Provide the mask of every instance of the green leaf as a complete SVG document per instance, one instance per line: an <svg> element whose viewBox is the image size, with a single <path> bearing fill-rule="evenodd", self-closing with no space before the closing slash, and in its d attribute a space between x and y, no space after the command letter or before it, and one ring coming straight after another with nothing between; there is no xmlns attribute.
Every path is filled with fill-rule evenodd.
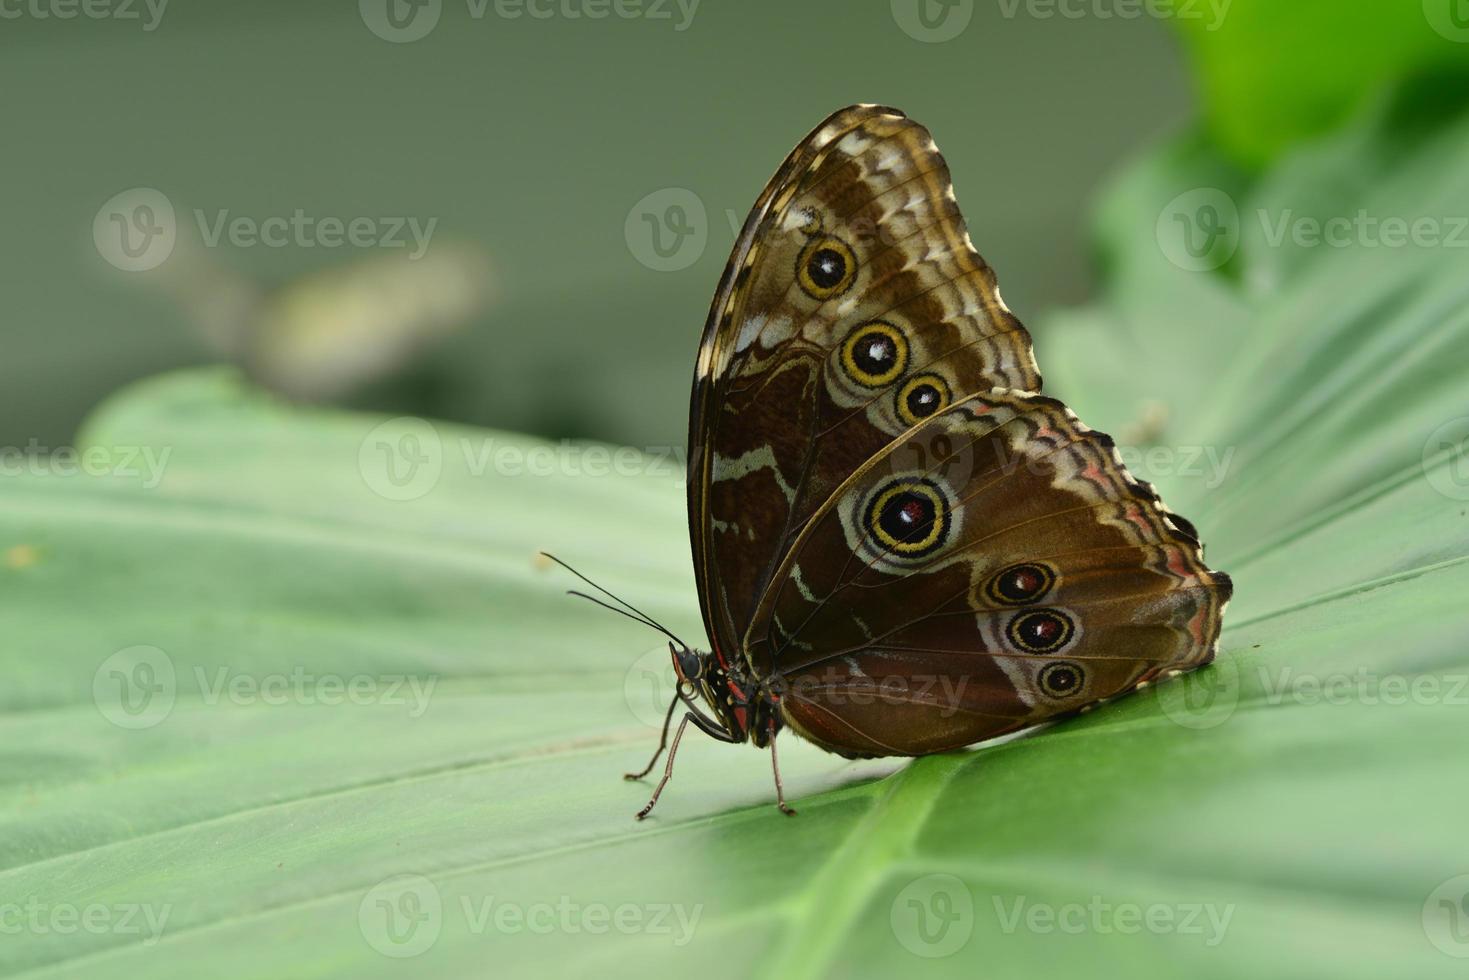
<svg viewBox="0 0 1469 980"><path fill-rule="evenodd" d="M1283 149L1342 124L1386 83L1425 69L1469 66L1469 17L1458 0L1232 0L1171 0L1171 11L1193 55L1212 134L1240 161L1257 166L1273 160Z"/></svg>
<svg viewBox="0 0 1469 980"><path fill-rule="evenodd" d="M389 420L285 406L221 371L170 375L127 391L99 411L81 437L80 475L58 460L8 468L0 489L0 623L13 651L0 728L0 971L19 976L817 976L1444 977L1461 975L1464 846L1469 477L1464 460L1469 289L1455 248L1273 245L1256 212L1450 218L1469 202L1469 124L1454 118L1410 139L1388 109L1251 184L1196 139L1167 150L1122 178L1100 210L1110 285L1104 302L1038 327L1041 365L1089 423L1121 432L1138 470L1202 528L1213 565L1233 573L1237 588L1216 666L1027 737L916 762L847 763L791 738L781 742L785 783L800 816L777 813L765 755L690 735L654 819L633 822L649 786L622 781L654 748L668 657L658 636L561 593L575 582L536 553L561 554L691 640L699 636L677 460L409 420ZM1175 240L1204 187L1237 211L1238 248L1196 272Z"/></svg>

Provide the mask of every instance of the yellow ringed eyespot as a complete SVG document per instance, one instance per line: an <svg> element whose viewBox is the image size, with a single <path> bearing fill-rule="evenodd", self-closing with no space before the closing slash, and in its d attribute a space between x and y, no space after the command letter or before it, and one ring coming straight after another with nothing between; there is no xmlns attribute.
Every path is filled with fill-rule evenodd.
<svg viewBox="0 0 1469 980"><path fill-rule="evenodd" d="M1056 573L1047 565L1028 562L1009 566L992 577L986 585L986 594L993 602L1003 605L1024 605L1040 599L1055 585Z"/></svg>
<svg viewBox="0 0 1469 980"><path fill-rule="evenodd" d="M1069 642L1074 632L1074 624L1068 615L1058 610L1050 609L1040 609L1015 615L1010 621L1007 633L1013 645L1023 651L1031 653L1050 653L1059 650Z"/></svg>
<svg viewBox="0 0 1469 980"><path fill-rule="evenodd" d="M915 425L948 407L951 398L947 383L937 374L927 373L918 375L907 381L896 393L896 409L899 417L907 426Z"/></svg>
<svg viewBox="0 0 1469 980"><path fill-rule="evenodd" d="M908 344L902 332L894 325L885 321L875 320L861 324L851 332L841 348L842 366L847 375L859 384L868 387L884 387L896 380L906 368L908 357Z"/></svg>
<svg viewBox="0 0 1469 980"><path fill-rule="evenodd" d="M901 479L893 482L874 495L864 514L864 523L867 530L885 550L902 557L921 557L936 551L946 543L952 522L952 511L944 493L937 484L925 479Z"/></svg>
<svg viewBox="0 0 1469 980"><path fill-rule="evenodd" d="M1079 665L1069 662L1058 662L1045 665L1038 677L1039 685L1043 693L1050 697L1059 699L1073 696L1082 689L1085 679L1085 673Z"/></svg>
<svg viewBox="0 0 1469 980"><path fill-rule="evenodd" d="M857 273L857 260L851 248L844 242L832 236L824 236L811 239L798 255L796 262L796 275L801 288L812 298L823 301L845 292L852 285Z"/></svg>

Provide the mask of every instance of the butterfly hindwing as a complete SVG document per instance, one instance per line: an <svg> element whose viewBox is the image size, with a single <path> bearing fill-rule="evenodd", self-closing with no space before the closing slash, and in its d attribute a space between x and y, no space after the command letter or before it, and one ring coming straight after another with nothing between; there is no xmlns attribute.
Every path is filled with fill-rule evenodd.
<svg viewBox="0 0 1469 980"><path fill-rule="evenodd" d="M785 553L806 522L843 481L910 426L977 391L998 387L1038 391L1040 383L1027 332L1000 300L993 272L974 249L955 201L947 168L926 130L892 108L855 106L835 113L794 150L761 195L747 220L714 301L699 352L691 421L690 517L695 563L707 627L718 651L737 656L766 587Z"/></svg>
<svg viewBox="0 0 1469 980"><path fill-rule="evenodd" d="M1150 487L1125 472L1108 437L1085 428L1061 402L1030 393L996 391L959 401L867 461L813 516L782 561L754 616L748 654L758 673L782 677L784 719L817 743L846 754L920 754L970 744L1105 700L1168 671L1190 669L1210 660L1231 586L1227 576L1206 569L1193 527L1166 510ZM925 460L904 452L911 445L935 447Z"/></svg>

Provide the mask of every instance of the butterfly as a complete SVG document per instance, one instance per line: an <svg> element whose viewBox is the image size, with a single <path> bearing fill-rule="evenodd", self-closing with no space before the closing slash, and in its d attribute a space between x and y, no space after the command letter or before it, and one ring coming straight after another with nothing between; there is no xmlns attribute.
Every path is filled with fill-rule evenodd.
<svg viewBox="0 0 1469 980"><path fill-rule="evenodd" d="M669 751L661 780L638 818L647 817L670 779L680 739L690 724L719 741L769 747L779 809L787 813L775 742L785 729L844 757L915 756L952 750L1077 712L1212 660L1231 586L1229 576L1206 568L1197 531L1126 470L1111 438L1088 428L1062 402L1044 396L1029 334L1001 299L993 270L975 250L956 202L948 169L927 130L891 107L856 105L837 111L800 142L766 186L745 222L716 293L698 352L692 396L687 488L693 560L710 651L694 650L668 633L677 689L666 714L659 746L639 780ZM670 744L669 732L679 707L685 710Z"/></svg>

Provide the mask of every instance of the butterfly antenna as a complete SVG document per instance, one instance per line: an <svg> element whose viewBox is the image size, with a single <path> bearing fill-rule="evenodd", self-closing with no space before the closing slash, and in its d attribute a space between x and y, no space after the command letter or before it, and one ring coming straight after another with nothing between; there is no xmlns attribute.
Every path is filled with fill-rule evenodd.
<svg viewBox="0 0 1469 980"><path fill-rule="evenodd" d="M542 552L543 556L570 572L576 577L623 607L619 608L588 594L575 590L568 590L568 594L588 600L600 606L641 623L663 634L683 648L688 650L688 645L663 625L639 609L588 578L565 562L548 553Z"/></svg>

